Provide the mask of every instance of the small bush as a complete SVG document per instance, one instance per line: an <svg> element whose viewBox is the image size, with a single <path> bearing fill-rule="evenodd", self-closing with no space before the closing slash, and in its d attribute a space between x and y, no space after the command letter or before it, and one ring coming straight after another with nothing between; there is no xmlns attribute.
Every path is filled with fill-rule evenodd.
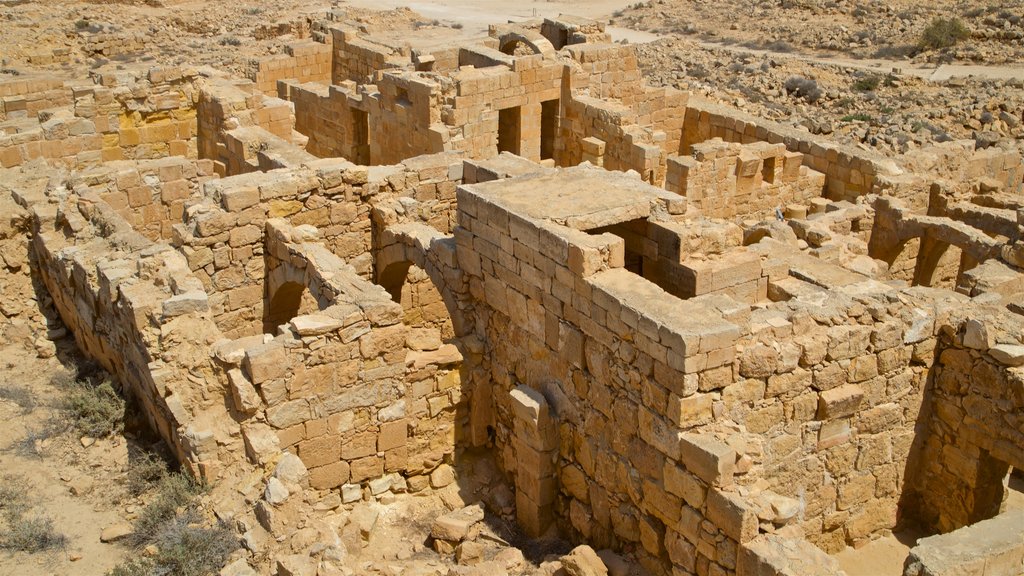
<svg viewBox="0 0 1024 576"><path fill-rule="evenodd" d="M793 76L786 80L784 87L787 93L794 97L801 98L810 103L816 103L823 95L815 80L806 78L799 76Z"/></svg>
<svg viewBox="0 0 1024 576"><path fill-rule="evenodd" d="M30 514L32 506L25 479L17 476L4 476L0 481L0 512L2 512L3 522L0 526L0 549L33 553L63 546L66 542L66 537L55 530L51 519L37 514Z"/></svg>
<svg viewBox="0 0 1024 576"><path fill-rule="evenodd" d="M862 113L857 113L855 114L847 115L841 118L841 122L852 122L856 121L865 122L872 122L873 118L869 115Z"/></svg>
<svg viewBox="0 0 1024 576"><path fill-rule="evenodd" d="M459 30L463 29L464 27L463 23L459 22L456 22L451 24L451 28Z"/></svg>
<svg viewBox="0 0 1024 576"><path fill-rule="evenodd" d="M0 536L0 548L33 553L64 546L67 540L66 536L56 531L50 518L41 516L34 516L30 517L24 514L9 514L6 519L8 528Z"/></svg>
<svg viewBox="0 0 1024 576"><path fill-rule="evenodd" d="M924 30L919 40L919 46L925 50L934 50L952 47L959 42L970 37L970 32L960 19L955 18L951 19L935 18Z"/></svg>
<svg viewBox="0 0 1024 576"><path fill-rule="evenodd" d="M238 38L233 36L228 36L220 40L220 44L226 46L230 45L231 46L241 46L243 41Z"/></svg>
<svg viewBox="0 0 1024 576"><path fill-rule="evenodd" d="M130 464L126 476L127 480L126 485L129 493L133 496L139 496L158 484L168 473L167 463L158 456L148 452L140 455L138 459Z"/></svg>
<svg viewBox="0 0 1024 576"><path fill-rule="evenodd" d="M0 479L0 510L5 514L17 513L20 514L28 510L28 493L24 486L25 479L15 476L8 475Z"/></svg>
<svg viewBox="0 0 1024 576"><path fill-rule="evenodd" d="M86 20L82 19L75 21L75 28L79 30L81 30L89 27L90 23Z"/></svg>
<svg viewBox="0 0 1024 576"><path fill-rule="evenodd" d="M96 386L83 382L79 382L66 399L64 407L70 414L74 428L81 434L99 438L108 436L121 431L123 427L125 404L124 400L118 395L109 379Z"/></svg>
<svg viewBox="0 0 1024 576"><path fill-rule="evenodd" d="M144 508L135 522L134 531L131 539L134 544L139 545L152 542L156 539L164 525L169 521L173 520L179 508L187 508L193 505L197 496L202 492L202 487L185 475L180 473L164 476L160 481L157 488L157 493L153 500Z"/></svg>
<svg viewBox="0 0 1024 576"><path fill-rule="evenodd" d="M106 576L152 576L156 571L156 566L153 560L146 558L136 558L125 562L119 565L107 572Z"/></svg>
<svg viewBox="0 0 1024 576"><path fill-rule="evenodd" d="M173 574L181 576L203 576L217 572L231 553L238 548L238 541L230 529L222 525L206 527L192 523L187 515L168 522L157 536L155 543L159 551L155 561L160 573Z"/></svg>
<svg viewBox="0 0 1024 576"><path fill-rule="evenodd" d="M857 91L868 92L876 91L881 82L880 76L870 75L857 80L853 83L852 88Z"/></svg>

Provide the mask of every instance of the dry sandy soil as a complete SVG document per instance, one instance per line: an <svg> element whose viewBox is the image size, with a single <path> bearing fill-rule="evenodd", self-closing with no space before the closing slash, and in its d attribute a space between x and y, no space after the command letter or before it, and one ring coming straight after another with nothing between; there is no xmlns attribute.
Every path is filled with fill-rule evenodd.
<svg viewBox="0 0 1024 576"><path fill-rule="evenodd" d="M277 53L288 42L309 33L305 15L341 9L376 33L416 30L418 39L468 37L485 33L487 24L567 13L614 20L610 30L618 41L651 41L639 53L651 83L678 87L857 146L898 153L946 139L973 138L986 145L1002 139L1024 139L1024 6L1017 0L948 1L666 0L634 4L609 0L502 2L498 0L356 0L331 4L288 0L233 2L130 3L0 0L0 77L44 71L81 79L92 69L132 61L202 64L243 74L251 58ZM49 518L67 540L64 545L40 554L0 551L0 574L100 576L133 552L120 545L99 542L103 528L130 521L144 502L128 495L123 482L133 454L148 444L124 433L91 443L69 433L43 434L67 391L58 384L78 361L71 341L61 337L59 322L46 318L26 275L7 271L0 278L0 483L25 486L35 514ZM893 537L839 555L850 575L898 574L911 539ZM435 502L401 504L383 515L379 542L406 541L426 529L421 522L443 506ZM972 37L947 50L919 50L912 47L934 16L960 16L969 27ZM918 77L943 62L1000 66L998 71L974 69L999 78L932 82ZM413 544L366 560L407 567L419 564L424 574L447 569ZM98 38L139 39L140 48L116 55L96 54L91 47ZM820 91L814 99L791 87L796 77ZM1013 505L1024 506L1024 496L1014 492ZM66 56L48 64L55 48ZM393 10L384 14L364 12L368 8Z"/></svg>

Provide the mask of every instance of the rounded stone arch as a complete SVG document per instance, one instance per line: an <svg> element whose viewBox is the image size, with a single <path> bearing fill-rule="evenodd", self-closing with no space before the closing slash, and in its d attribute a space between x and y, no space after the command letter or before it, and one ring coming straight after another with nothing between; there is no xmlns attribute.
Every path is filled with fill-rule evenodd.
<svg viewBox="0 0 1024 576"><path fill-rule="evenodd" d="M383 287L391 296L393 301L402 303L403 289L414 267L423 271L429 281L440 296L451 322L453 333L456 338L466 335L469 331L465 318L458 306L455 296L448 284L447 280L441 270L422 252L406 247L403 257L394 257L390 260L378 260L376 267L377 272L376 277L377 284ZM388 251L381 253L383 257Z"/></svg>
<svg viewBox="0 0 1024 576"><path fill-rule="evenodd" d="M319 294L314 294L307 285L304 270L286 264L282 264L273 269L267 276L265 286L265 293L263 317L263 332L271 334L275 333L278 327L288 322L296 316L324 308Z"/></svg>
<svg viewBox="0 0 1024 576"><path fill-rule="evenodd" d="M538 34L536 36L530 35L529 36L519 32L509 32L499 36L499 50L508 55L541 54L546 56L556 53L553 45L545 38Z"/></svg>

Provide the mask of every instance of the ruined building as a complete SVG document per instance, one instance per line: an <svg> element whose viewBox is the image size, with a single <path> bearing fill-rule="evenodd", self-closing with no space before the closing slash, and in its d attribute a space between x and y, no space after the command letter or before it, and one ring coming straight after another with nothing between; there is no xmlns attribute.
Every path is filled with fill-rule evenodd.
<svg viewBox="0 0 1024 576"><path fill-rule="evenodd" d="M7 238L23 238L39 278L82 351L115 373L183 464L209 483L225 482L293 452L309 470L311 489L331 490L399 476L411 492L430 488L430 473L472 446L490 450L514 486L516 516L523 531L538 536L555 526L572 541L633 552L651 574L724 575L837 574L831 553L911 523L935 535L915 547L906 574L1017 574L1024 561L1024 511L1006 510L1007 476L1024 467L1024 163L1020 151L955 142L895 159L846 147L669 89L645 86L631 46L611 43L602 25L575 17L492 27L490 38L460 46L368 36L329 16L285 54L257 62L247 80L200 68L101 69L80 83L25 76L0 83L0 158ZM255 516L271 533L277 529L274 506L260 501Z"/></svg>

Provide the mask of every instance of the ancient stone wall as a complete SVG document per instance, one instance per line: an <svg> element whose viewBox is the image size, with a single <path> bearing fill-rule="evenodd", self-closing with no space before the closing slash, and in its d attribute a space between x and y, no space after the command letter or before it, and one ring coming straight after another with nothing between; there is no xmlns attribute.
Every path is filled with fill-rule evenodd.
<svg viewBox="0 0 1024 576"><path fill-rule="evenodd" d="M247 81L229 81L222 79L212 79L200 89L197 100L197 145L199 158L213 160L215 172L221 176L230 176L254 171L260 168L259 152L265 149L264 143L279 139L285 142L277 148L288 148L285 144L293 141L295 118L293 107L289 102L277 98L267 97L255 89L255 84Z"/></svg>
<svg viewBox="0 0 1024 576"><path fill-rule="evenodd" d="M247 78L254 82L257 90L267 95L276 95L278 91L277 81L287 79L302 83L309 82L319 82L330 83L332 75L332 61L333 49L331 45L308 40L286 44L284 53L252 62Z"/></svg>
<svg viewBox="0 0 1024 576"><path fill-rule="evenodd" d="M681 154L690 154L692 145L717 137L729 142L749 143L760 141L785 144L787 149L804 155L803 165L826 175L825 191L830 199L854 201L859 196L872 192L876 184L875 177L879 174L888 174L896 170L895 165L877 154L832 144L813 137L808 133L754 117L732 109L695 98L691 98L687 106L682 142L680 150Z"/></svg>
<svg viewBox="0 0 1024 576"><path fill-rule="evenodd" d="M760 142L744 145L713 139L693 146L693 157L669 157L666 189L682 194L707 217L728 219L772 216L776 209L784 209L792 204L806 205L810 199L820 197L826 176L802 166L803 155L785 150L785 145Z"/></svg>
<svg viewBox="0 0 1024 576"><path fill-rule="evenodd" d="M451 344L425 349L402 319L402 309L383 288L370 283L315 241L316 230L308 226L293 228L280 219L267 221L266 245L269 278L276 278L274 292L282 293L291 283L315 294L320 310L288 319L277 328L277 336L248 337L220 346L219 358L228 375L236 408L249 418L242 423L250 456L259 462L272 460L278 450L293 449L310 471L310 485L321 490L378 478L387 473L402 473L417 491L430 483L426 475L452 454L457 437L457 417L467 411L461 397L458 350ZM274 306L286 306L273 293Z"/></svg>
<svg viewBox="0 0 1024 576"><path fill-rule="evenodd" d="M183 257L167 245L153 244L128 226L98 195L83 189L80 194L22 197L18 200L33 212L36 229L32 244L39 274L65 324L74 335L80 349L117 377L126 393L138 401L147 420L173 450L179 461L188 466L197 477L212 480L218 476L222 455L210 427L218 420L207 415L222 410L224 390L210 365L208 344L222 337L209 316L207 298L199 280L189 272Z"/></svg>
<svg viewBox="0 0 1024 576"><path fill-rule="evenodd" d="M930 531L946 533L994 516L1002 510L1005 496L1005 482L1010 466L1024 469L1024 370L1019 367L1024 361L1024 347L1019 344L1020 322L1002 326L993 321L994 317L983 320L972 314L960 323L952 323L943 331L928 389L930 406L924 421L920 446L910 466L916 474L912 493L908 494L908 510Z"/></svg>
<svg viewBox="0 0 1024 576"><path fill-rule="evenodd" d="M94 84L71 85L42 80L8 85L0 91L15 94L5 97L3 106L7 117L0 134L0 166L10 168L38 158L69 168L85 168L109 161L125 159L154 159L170 155L195 158L197 154L195 105L197 96L196 81L199 75L193 70L169 67L120 71L101 71L94 76Z"/></svg>
<svg viewBox="0 0 1024 576"><path fill-rule="evenodd" d="M95 193L135 230L150 240L156 242L169 240L173 235L173 225L183 221L185 204L190 200L201 197L202 183L216 177L211 160L196 161L181 157L169 157L162 159L134 162L124 161L112 162L73 174L70 183L73 188L83 186Z"/></svg>
<svg viewBox="0 0 1024 576"><path fill-rule="evenodd" d="M445 191L456 185L449 177L461 178L461 159L441 155L412 161L409 165L367 168L354 166L344 160L316 160L301 168L264 173L258 172L211 181L205 187L206 201L191 210L175 241L188 259L190 267L211 294L211 308L218 325L231 337L262 333L265 266L263 260L263 226L269 218L284 218L293 226L311 224L322 231L321 239L331 252L345 260L366 278L371 278L373 239L370 214L372 198L385 192L422 198L447 220L454 194Z"/></svg>
<svg viewBox="0 0 1024 576"><path fill-rule="evenodd" d="M368 114L362 99L356 95L352 86L342 86L311 83L301 84L291 81L282 81L279 85L279 97L294 104L296 121L294 130L309 137L306 150L317 157L343 157L357 164L368 165L370 161Z"/></svg>
<svg viewBox="0 0 1024 576"><path fill-rule="evenodd" d="M357 31L341 26L335 26L330 28L333 49L331 83L340 85L347 81L362 83L375 83L379 76L379 72L386 69L405 68L412 65L408 46L394 46L360 35Z"/></svg>

